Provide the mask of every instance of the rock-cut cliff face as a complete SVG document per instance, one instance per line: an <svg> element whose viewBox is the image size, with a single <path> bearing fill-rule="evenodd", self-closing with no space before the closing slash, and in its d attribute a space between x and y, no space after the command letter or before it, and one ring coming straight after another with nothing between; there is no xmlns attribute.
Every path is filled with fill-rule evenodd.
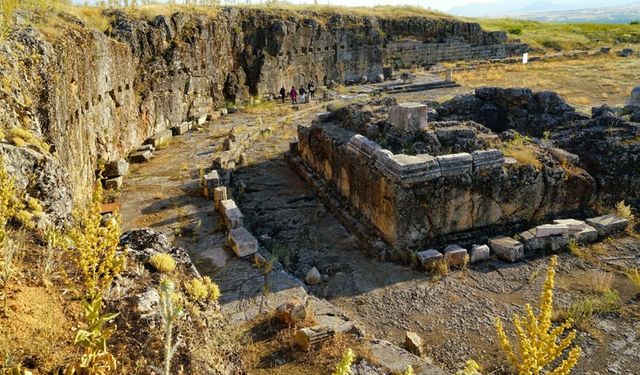
<svg viewBox="0 0 640 375"><path fill-rule="evenodd" d="M484 33L477 25L449 19L431 19L412 18L396 20L303 13L282 13L245 9L224 8L214 15L191 13L176 13L170 16L158 16L150 20L133 17L121 11L108 10L103 13L110 21L109 32L101 32L92 28L79 19L65 13L44 15L19 13L15 29L7 40L0 43L0 71L2 78L0 105L0 129L25 128L51 145L61 167L60 180L79 197L85 197L94 179L98 159L113 160L124 157L153 134L186 120L203 117L227 101L247 100L252 96L278 92L281 86L301 85L312 80L319 86L327 82L377 78L382 71L384 43L400 38L410 38L428 43L455 40L476 46L505 44L504 33ZM9 169L20 173L18 164L9 162Z"/></svg>

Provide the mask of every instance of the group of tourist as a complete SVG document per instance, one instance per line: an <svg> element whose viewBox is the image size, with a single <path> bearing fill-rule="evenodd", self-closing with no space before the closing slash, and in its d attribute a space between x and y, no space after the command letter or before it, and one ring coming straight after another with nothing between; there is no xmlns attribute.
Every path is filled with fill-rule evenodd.
<svg viewBox="0 0 640 375"><path fill-rule="evenodd" d="M314 99L315 97L315 86L313 82L309 82L306 89L303 84L297 90L295 86L292 86L288 93L291 99L292 104L298 104L298 97L301 103L305 103L307 100L307 94L309 100ZM280 91L280 96L283 104L285 100L287 93L287 91L283 85Z"/></svg>

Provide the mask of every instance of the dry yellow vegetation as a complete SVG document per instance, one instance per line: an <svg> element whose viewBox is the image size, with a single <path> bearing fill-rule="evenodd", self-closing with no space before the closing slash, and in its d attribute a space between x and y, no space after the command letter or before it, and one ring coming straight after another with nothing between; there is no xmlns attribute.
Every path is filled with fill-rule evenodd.
<svg viewBox="0 0 640 375"><path fill-rule="evenodd" d="M542 61L528 64L498 65L483 66L476 69L454 73L454 80L463 85L472 88L487 86L510 87L528 87L535 91L544 90L556 91L569 103L582 112L590 113L590 107L605 104L616 106L623 106L633 88L640 80L640 59L628 59L612 56L599 56L574 60Z"/></svg>
<svg viewBox="0 0 640 375"><path fill-rule="evenodd" d="M576 330L566 332L573 323L569 320L556 326L552 324L553 308L553 292L555 280L555 268L557 264L557 256L552 256L547 271L547 277L540 298L539 312L537 316L529 304L525 306L526 313L524 317L514 315L513 320L516 337L516 349L509 339L505 331L501 319L497 319L496 326L501 346L506 354L508 360L519 375L535 375L542 374L567 375L577 363L581 354L581 348L573 344L576 334Z"/></svg>

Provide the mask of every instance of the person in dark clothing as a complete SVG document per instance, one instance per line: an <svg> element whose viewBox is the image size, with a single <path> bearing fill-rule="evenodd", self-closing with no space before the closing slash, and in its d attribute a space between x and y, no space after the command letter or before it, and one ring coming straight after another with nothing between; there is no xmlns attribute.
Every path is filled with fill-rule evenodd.
<svg viewBox="0 0 640 375"><path fill-rule="evenodd" d="M285 103L286 91L284 86L283 85L279 92L282 100L283 105Z"/></svg>
<svg viewBox="0 0 640 375"><path fill-rule="evenodd" d="M313 82L309 82L308 86L308 90L310 98L310 99L314 99L315 89L315 84L314 86Z"/></svg>
<svg viewBox="0 0 640 375"><path fill-rule="evenodd" d="M295 87L296 86L292 86L291 90L290 91L290 95L292 103L292 104L296 104L297 102L297 96L298 94Z"/></svg>
<svg viewBox="0 0 640 375"><path fill-rule="evenodd" d="M304 103L305 103L305 96L306 92L304 88L304 86L300 86L298 92L301 98L301 102Z"/></svg>

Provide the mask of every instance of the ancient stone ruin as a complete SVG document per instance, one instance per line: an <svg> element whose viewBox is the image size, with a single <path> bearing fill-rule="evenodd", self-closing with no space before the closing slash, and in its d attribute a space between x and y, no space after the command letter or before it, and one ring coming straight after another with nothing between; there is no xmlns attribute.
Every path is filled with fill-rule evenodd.
<svg viewBox="0 0 640 375"><path fill-rule="evenodd" d="M299 142L292 147L292 160L297 170L309 181L315 180L327 193L339 196L339 205L388 244L392 250L377 249L392 257L419 261L427 267L443 254L430 250L415 253L427 247L457 241L471 245L484 239L500 258L513 261L543 249L566 247L571 237L581 242L593 242L598 238L597 219L590 221L559 221L527 230L533 224L574 215L587 217L590 204L597 198L609 195L607 177L589 161L596 158L602 163L612 163L611 150L638 145L629 132L624 140L605 135L589 142L606 142L609 150L606 155L587 146L574 147L576 127L593 136L602 121L601 116L589 120L552 93L533 93L528 90L478 89L474 95L458 97L431 110L425 104L397 103L392 99L375 100L365 104L353 105L328 115L321 114L310 127L300 126L298 132ZM523 139L532 141L524 149L513 154L514 144ZM458 247L445 249L444 256L456 262ZM519 152L532 152L533 160L517 160ZM551 140L531 138L543 132L551 132ZM490 238L504 234L516 236L520 241L509 238ZM622 128L637 126L618 122ZM481 251L474 258L484 259ZM633 178L636 182L638 175L634 168ZM575 135L566 139L567 132Z"/></svg>

